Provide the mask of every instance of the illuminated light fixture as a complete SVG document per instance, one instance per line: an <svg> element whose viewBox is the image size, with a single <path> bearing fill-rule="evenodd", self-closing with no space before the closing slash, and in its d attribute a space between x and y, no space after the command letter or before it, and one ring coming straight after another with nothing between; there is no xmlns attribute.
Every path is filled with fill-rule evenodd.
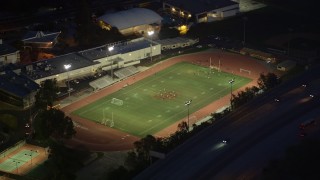
<svg viewBox="0 0 320 180"><path fill-rule="evenodd" d="M71 69L71 64L64 64L64 67L67 71L68 79L67 83L68 89L69 98L70 96L70 90L71 92L70 83L69 70L70 67Z"/></svg>
<svg viewBox="0 0 320 180"><path fill-rule="evenodd" d="M187 33L188 29L189 28L185 25L182 25L178 27L178 29L181 35L183 35Z"/></svg>
<svg viewBox="0 0 320 180"><path fill-rule="evenodd" d="M190 14L188 16L190 19L192 15Z"/></svg>
<svg viewBox="0 0 320 180"><path fill-rule="evenodd" d="M175 8L170 9L174 12L176 11Z"/></svg>
<svg viewBox="0 0 320 180"><path fill-rule="evenodd" d="M114 46L110 46L109 48L108 46L108 51L113 51L114 50Z"/></svg>
<svg viewBox="0 0 320 180"><path fill-rule="evenodd" d="M67 71L71 66L71 64L65 64L64 67Z"/></svg>
<svg viewBox="0 0 320 180"><path fill-rule="evenodd" d="M154 31L149 31L147 32L149 36L153 35L154 33Z"/></svg>

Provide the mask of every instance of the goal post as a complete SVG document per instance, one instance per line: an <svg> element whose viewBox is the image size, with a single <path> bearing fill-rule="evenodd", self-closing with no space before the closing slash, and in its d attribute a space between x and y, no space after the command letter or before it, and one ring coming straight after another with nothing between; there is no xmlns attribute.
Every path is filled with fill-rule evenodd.
<svg viewBox="0 0 320 180"><path fill-rule="evenodd" d="M123 100L115 98L112 98L111 103L117 105L118 106L122 106L123 104Z"/></svg>
<svg viewBox="0 0 320 180"><path fill-rule="evenodd" d="M111 119L108 115L107 117L106 114L104 110L103 111L103 118L101 120L101 124L106 126L113 127L114 125L114 120L113 111L111 114Z"/></svg>
<svg viewBox="0 0 320 180"><path fill-rule="evenodd" d="M251 71L246 69L240 68L240 73L249 73L247 74L251 75Z"/></svg>

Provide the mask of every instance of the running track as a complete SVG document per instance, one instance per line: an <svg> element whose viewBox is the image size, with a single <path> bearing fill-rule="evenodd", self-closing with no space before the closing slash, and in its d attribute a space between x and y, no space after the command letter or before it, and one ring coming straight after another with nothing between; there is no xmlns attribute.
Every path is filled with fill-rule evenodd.
<svg viewBox="0 0 320 180"><path fill-rule="evenodd" d="M221 70L243 76L253 79L254 80L245 87L250 87L256 85L256 81L259 77L260 73L267 73L268 71L265 65L260 61L249 57L214 49L202 52L178 56L161 62L146 70L99 91L85 98L75 102L61 109L66 115L72 118L72 120L76 122L76 135L72 139L65 142L69 147L93 151L116 151L129 150L133 148L133 143L141 138L139 138L111 128L70 114L73 111L81 107L91 103L107 95L119 90L127 84L132 84L135 82L145 78L159 71L182 61L187 61L205 66L209 66L211 57L211 65L218 66L220 58L220 66ZM199 120L222 107L229 104L230 94L212 103L200 110L190 115L190 117L195 117ZM176 131L178 124L185 119L185 118L160 131L153 136L161 137L168 136ZM252 71L251 74L245 73L240 73L240 68ZM190 124L194 124L193 119L190 119ZM244 87L238 90L244 90Z"/></svg>

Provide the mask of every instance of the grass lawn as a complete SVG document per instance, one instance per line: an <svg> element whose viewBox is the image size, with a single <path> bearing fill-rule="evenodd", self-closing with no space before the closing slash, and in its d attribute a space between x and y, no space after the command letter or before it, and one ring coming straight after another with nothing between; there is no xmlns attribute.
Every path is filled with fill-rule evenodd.
<svg viewBox="0 0 320 180"><path fill-rule="evenodd" d="M209 68L203 67L186 62L182 62L175 65L133 84L126 87L112 94L98 100L71 113L83 118L110 126L113 122L114 128L139 137L143 137L149 134L154 134L181 119L187 117L188 113L188 108L184 105L187 100L192 100L190 107L190 114L198 110L212 102L226 95L230 94L230 87L229 80L234 78L233 89L238 89L251 81L251 79L246 78L223 72L212 71L211 74ZM119 100L112 100L114 98Z"/></svg>

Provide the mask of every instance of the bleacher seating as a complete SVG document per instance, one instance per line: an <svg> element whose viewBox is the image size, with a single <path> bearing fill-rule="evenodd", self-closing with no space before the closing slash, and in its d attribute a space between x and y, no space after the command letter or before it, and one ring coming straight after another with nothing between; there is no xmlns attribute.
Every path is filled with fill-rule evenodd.
<svg viewBox="0 0 320 180"><path fill-rule="evenodd" d="M122 79L130 76L139 72L139 71L136 67L132 66L128 66L128 67L120 69L114 72L114 73L118 78Z"/></svg>
<svg viewBox="0 0 320 180"><path fill-rule="evenodd" d="M100 78L89 83L89 85L95 89L101 89L110 85L114 83L116 81L112 79L113 78L108 75L107 76L104 76Z"/></svg>

